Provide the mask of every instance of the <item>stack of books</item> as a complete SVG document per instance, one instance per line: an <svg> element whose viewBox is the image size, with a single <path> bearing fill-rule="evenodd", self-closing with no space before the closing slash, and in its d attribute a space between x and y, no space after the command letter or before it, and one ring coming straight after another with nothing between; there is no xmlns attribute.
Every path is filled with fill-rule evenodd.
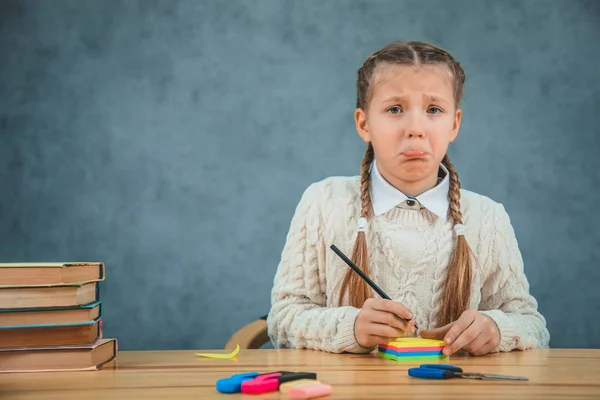
<svg viewBox="0 0 600 400"><path fill-rule="evenodd" d="M84 263L0 263L0 372L28 372L96 370L116 359L118 347L117 339L107 339L102 337L102 303L100 299L100 282L105 279L105 265L101 262L88 262Z"/></svg>

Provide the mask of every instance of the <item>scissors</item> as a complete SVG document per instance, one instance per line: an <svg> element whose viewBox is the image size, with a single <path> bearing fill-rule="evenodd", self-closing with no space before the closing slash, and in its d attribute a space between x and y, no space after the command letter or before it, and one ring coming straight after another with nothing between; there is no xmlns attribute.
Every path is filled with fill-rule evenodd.
<svg viewBox="0 0 600 400"><path fill-rule="evenodd" d="M417 368L410 368L408 371L409 376L427 379L440 379L461 378L480 379L478 380L487 379L515 380L522 381L528 381L528 378L524 377L504 375L489 374L469 372L463 372L462 368L456 366L443 364L424 364Z"/></svg>

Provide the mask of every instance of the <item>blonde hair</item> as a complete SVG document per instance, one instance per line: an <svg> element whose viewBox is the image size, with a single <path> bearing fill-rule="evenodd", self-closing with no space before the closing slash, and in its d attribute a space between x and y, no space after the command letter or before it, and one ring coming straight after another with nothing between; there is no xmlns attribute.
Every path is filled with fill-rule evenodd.
<svg viewBox="0 0 600 400"><path fill-rule="evenodd" d="M366 110L370 99L375 68L381 63L405 65L446 65L452 75L455 100L457 107L461 100L465 78L464 71L458 62L445 50L424 42L394 42L372 54L358 71L357 86L357 107ZM472 275L472 267L471 250L464 235L459 235L449 265L444 286L443 302L437 323L441 326L456 320L469 306ZM346 294L350 305L360 308L372 294L367 283L349 268L343 279L338 301L340 307ZM369 219L372 213L372 204L369 186L370 180L370 167L374 157L373 145L369 142L362 163L360 178L361 206L361 217ZM455 225L462 224L462 215L460 209L460 183L456 172L446 153L442 161L449 171L449 215ZM351 259L365 274L369 275L369 264L366 232L358 232L353 248Z"/></svg>

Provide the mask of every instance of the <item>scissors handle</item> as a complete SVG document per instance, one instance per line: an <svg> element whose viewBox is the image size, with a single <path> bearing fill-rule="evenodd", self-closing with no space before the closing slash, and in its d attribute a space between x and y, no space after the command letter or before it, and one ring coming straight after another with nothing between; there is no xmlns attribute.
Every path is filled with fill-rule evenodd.
<svg viewBox="0 0 600 400"><path fill-rule="evenodd" d="M458 373L462 373L463 369L459 367L451 365L445 364L424 364L420 365L420 368L435 369L445 370L454 372Z"/></svg>
<svg viewBox="0 0 600 400"><path fill-rule="evenodd" d="M452 371L446 369L428 368L424 368L421 367L417 368L410 368L408 371L408 375L414 377L418 378L431 379L448 379L456 377L456 373Z"/></svg>

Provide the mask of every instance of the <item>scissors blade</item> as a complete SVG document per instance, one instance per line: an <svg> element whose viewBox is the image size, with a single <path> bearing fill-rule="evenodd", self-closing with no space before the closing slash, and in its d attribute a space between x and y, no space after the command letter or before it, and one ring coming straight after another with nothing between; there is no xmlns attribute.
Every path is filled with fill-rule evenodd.
<svg viewBox="0 0 600 400"><path fill-rule="evenodd" d="M481 379L507 380L529 381L528 380L528 378L524 377L505 375L492 374L470 373L463 373L462 376L466 378Z"/></svg>

